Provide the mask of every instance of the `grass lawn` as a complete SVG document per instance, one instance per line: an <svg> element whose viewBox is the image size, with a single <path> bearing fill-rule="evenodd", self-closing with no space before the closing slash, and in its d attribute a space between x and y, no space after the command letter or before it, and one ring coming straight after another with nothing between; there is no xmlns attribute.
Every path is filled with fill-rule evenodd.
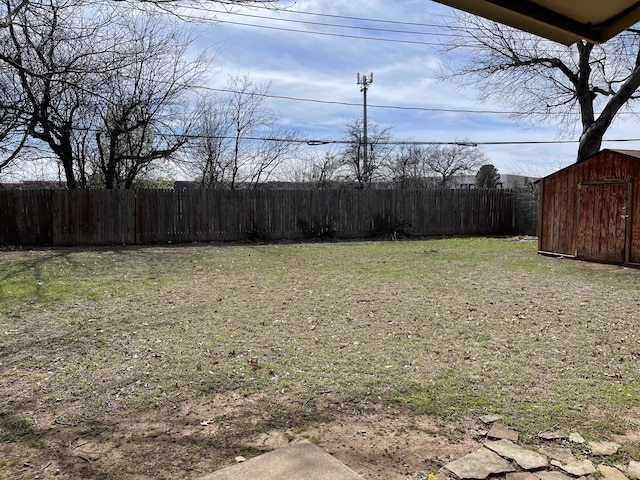
<svg viewBox="0 0 640 480"><path fill-rule="evenodd" d="M498 413L526 439L555 426L600 439L635 428L640 401L640 271L538 256L535 242L485 238L466 238L418 241L128 247L0 252L0 478L10 478L25 463L57 465L59 479L73 466L64 457L75 451L75 475L98 478L127 477L126 470L107 475L77 441L110 433L109 452L114 463L119 451L164 435L166 430L154 430L155 411L179 421L188 415L188 406L226 399L224 405L210 415L221 430L206 444L228 449L261 431L303 429L312 422L330 422L339 411L394 407L416 416L427 415L441 422L455 422L486 413ZM146 418L148 430L116 437L125 418ZM194 457L202 454L201 445L175 436L174 442ZM149 478L171 478L174 473L158 458Z"/></svg>

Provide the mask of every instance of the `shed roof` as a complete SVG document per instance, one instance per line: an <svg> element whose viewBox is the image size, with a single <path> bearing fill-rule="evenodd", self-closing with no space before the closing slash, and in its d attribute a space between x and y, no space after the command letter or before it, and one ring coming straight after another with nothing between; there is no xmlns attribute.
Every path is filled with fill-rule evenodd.
<svg viewBox="0 0 640 480"><path fill-rule="evenodd" d="M606 149L602 151L609 151L635 158L640 159L640 150L634 150L614 149Z"/></svg>
<svg viewBox="0 0 640 480"><path fill-rule="evenodd" d="M636 23L640 21L640 1L634 0L466 0L435 0L435 1L544 37L568 45L583 39L596 43L604 42Z"/></svg>
<svg viewBox="0 0 640 480"><path fill-rule="evenodd" d="M640 150L609 149L604 149L599 152L591 156L579 163L574 163L563 168L546 176L543 179L559 174L580 164L586 162L603 153L604 152L611 152L628 157L633 160L640 160Z"/></svg>

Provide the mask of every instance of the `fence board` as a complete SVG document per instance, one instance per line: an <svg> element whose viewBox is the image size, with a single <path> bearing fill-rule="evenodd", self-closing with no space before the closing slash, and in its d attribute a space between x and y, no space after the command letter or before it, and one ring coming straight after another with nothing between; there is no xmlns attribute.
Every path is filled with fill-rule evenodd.
<svg viewBox="0 0 640 480"><path fill-rule="evenodd" d="M301 220L310 225L332 225L340 238L364 238L372 230L376 217L381 216L391 223L409 222L417 236L472 235L527 233L531 228L530 218L536 215L529 210L537 206L531 202L520 202L515 209L513 192L500 190L269 190L262 191L248 190L233 191L221 190L112 190L60 191L0 191L0 242L6 244L34 244L81 245L226 241L243 240L253 236L274 239L302 239Z"/></svg>
<svg viewBox="0 0 640 480"><path fill-rule="evenodd" d="M55 190L51 192L52 198L50 215L53 226L53 237L51 243L58 245L93 245L116 244L135 244L135 192L128 190L75 190L71 191Z"/></svg>
<svg viewBox="0 0 640 480"><path fill-rule="evenodd" d="M0 244L25 245L34 245L51 244L53 240L53 219L51 214L52 202L52 190L21 190L15 191L1 190L0 195Z"/></svg>

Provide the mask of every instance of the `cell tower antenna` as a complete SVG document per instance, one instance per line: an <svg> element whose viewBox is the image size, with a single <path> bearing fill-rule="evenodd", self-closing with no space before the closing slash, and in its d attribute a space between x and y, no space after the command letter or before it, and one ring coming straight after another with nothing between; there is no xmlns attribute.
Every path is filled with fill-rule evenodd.
<svg viewBox="0 0 640 480"><path fill-rule="evenodd" d="M365 172L369 172L368 157L368 143L367 120L367 91L369 87L373 82L373 73L371 72L368 76L365 74L361 75L359 72L357 75L357 84L360 85L360 90L363 94L363 166Z"/></svg>

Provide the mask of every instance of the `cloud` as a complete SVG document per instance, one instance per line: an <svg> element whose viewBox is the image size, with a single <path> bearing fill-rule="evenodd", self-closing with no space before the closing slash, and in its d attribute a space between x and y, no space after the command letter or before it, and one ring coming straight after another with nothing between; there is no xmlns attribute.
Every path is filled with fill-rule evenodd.
<svg viewBox="0 0 640 480"><path fill-rule="evenodd" d="M268 106L280 113L283 125L297 128L308 138L338 139L342 137L345 123L361 116L363 96L356 82L356 73L374 73L374 81L368 92L369 120L382 126L393 126L393 135L401 140L410 139L421 141L450 141L463 138L478 142L507 141L549 141L559 138L561 131L542 122L531 128L514 123L507 113L472 113L473 110L503 112L508 109L503 105L478 101L473 87L464 88L438 79L438 74L445 59L437 46L446 42L448 34L443 25L452 19L452 10L439 4L422 0L401 0L394 2L378 0L301 0L288 4L290 12L237 8L234 14L216 14L221 23L196 26L199 47L219 46L212 70L220 72L212 81L213 87L222 88L229 75L247 75L257 84L271 84L270 93L281 98L266 99ZM485 146L486 153L502 173L518 173L529 168L545 171L574 161L577 144ZM636 124L628 119L616 122L608 136L635 136ZM382 109L375 105L403 106L410 109ZM294 99L312 99L318 102L307 102ZM372 22L365 19L378 19L384 22ZM299 12L310 12L318 15L306 15ZM256 15L260 18L237 15Z"/></svg>

